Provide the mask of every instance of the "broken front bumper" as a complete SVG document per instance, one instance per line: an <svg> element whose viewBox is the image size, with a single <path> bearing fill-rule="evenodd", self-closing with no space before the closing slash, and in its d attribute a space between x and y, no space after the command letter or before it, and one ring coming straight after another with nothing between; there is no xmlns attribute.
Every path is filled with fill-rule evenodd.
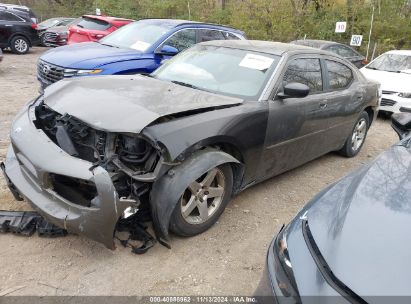
<svg viewBox="0 0 411 304"><path fill-rule="evenodd" d="M132 203L120 201L108 172L100 166L91 170L92 163L70 156L50 140L43 131L36 128L33 123L35 119L34 106L30 106L26 111L20 113L13 123L10 136L11 142L5 162L4 171L11 191L15 194L22 196L31 203L34 209L50 222L71 232L84 235L103 244L110 249L115 249L113 238L117 222L123 212ZM51 174L87 181L95 185L97 196L91 200L90 206L84 206L74 201L69 201L54 190L50 178Z"/></svg>

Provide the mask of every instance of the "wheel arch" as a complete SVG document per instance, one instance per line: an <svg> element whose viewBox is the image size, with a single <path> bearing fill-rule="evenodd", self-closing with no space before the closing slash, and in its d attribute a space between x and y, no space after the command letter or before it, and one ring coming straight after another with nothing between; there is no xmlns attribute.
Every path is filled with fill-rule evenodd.
<svg viewBox="0 0 411 304"><path fill-rule="evenodd" d="M215 149L226 153L238 161L230 163L233 171L233 192L234 194L238 193L241 188L244 173L245 169L245 157L243 151L240 144L233 138L229 136L214 136L197 142L184 149L176 158L175 155L170 155L169 151L165 145L161 144L162 150L168 152L168 156L170 160L180 162L185 160L191 156L198 151L205 149Z"/></svg>
<svg viewBox="0 0 411 304"><path fill-rule="evenodd" d="M11 45L11 41L15 38L20 36L25 38L28 42L29 43L29 47L32 47L32 43L30 38L25 34L20 32L18 32L13 34L9 37L8 44L10 47Z"/></svg>
<svg viewBox="0 0 411 304"><path fill-rule="evenodd" d="M375 115L375 112L372 106L369 106L365 108L364 111L367 112L369 119L369 124L371 127L372 122L373 123Z"/></svg>
<svg viewBox="0 0 411 304"><path fill-rule="evenodd" d="M161 240L167 240L171 215L179 199L191 182L211 169L217 166L228 163L233 164L241 164L238 160L231 155L215 148L208 147L196 151L178 165L171 169L163 176L154 182L152 188L150 195L150 203L154 228L157 238Z"/></svg>

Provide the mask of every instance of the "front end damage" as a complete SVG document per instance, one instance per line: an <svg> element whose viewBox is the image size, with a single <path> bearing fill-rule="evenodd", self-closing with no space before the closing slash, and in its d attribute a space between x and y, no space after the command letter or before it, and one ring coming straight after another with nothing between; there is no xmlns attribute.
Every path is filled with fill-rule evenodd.
<svg viewBox="0 0 411 304"><path fill-rule="evenodd" d="M176 164L165 162L164 151L142 135L132 134L113 133L92 128L75 117L56 112L39 99L16 117L11 130L11 142L5 162L4 170L9 186L16 198L22 197L29 201L35 210L48 221L73 233L81 234L102 243L109 249L115 249L113 237L119 220L127 213L150 209L150 191L154 182ZM154 221L155 231L164 231L155 227L160 225L159 221ZM168 235L158 235L160 239Z"/></svg>

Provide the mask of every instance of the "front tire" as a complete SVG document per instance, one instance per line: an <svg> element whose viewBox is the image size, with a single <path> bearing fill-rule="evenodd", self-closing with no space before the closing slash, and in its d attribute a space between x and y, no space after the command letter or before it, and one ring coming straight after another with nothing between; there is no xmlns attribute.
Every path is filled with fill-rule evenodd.
<svg viewBox="0 0 411 304"><path fill-rule="evenodd" d="M349 158L356 156L360 151L365 141L368 130L370 123L368 112L363 111L360 116L356 122L352 131L346 141L342 149L338 152L342 155Z"/></svg>
<svg viewBox="0 0 411 304"><path fill-rule="evenodd" d="M10 47L13 53L18 54L20 55L25 54L29 51L29 42L25 37L21 36L16 36L18 37L15 37L11 40Z"/></svg>
<svg viewBox="0 0 411 304"><path fill-rule="evenodd" d="M46 36L44 33L41 37L41 45L47 47L47 41Z"/></svg>
<svg viewBox="0 0 411 304"><path fill-rule="evenodd" d="M184 192L173 211L170 221L170 230L174 233L181 236L193 236L201 233L209 229L218 219L223 212L226 206L230 200L232 195L233 181L233 174L230 164L223 164L210 170L205 174L201 176L196 180L192 182Z"/></svg>

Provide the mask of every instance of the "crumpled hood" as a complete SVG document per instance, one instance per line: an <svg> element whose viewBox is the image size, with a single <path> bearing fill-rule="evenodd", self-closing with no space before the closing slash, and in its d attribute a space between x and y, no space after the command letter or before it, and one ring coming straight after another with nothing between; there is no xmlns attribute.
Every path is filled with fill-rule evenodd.
<svg viewBox="0 0 411 304"><path fill-rule="evenodd" d="M68 68L93 69L105 64L116 62L147 58L148 54L144 54L135 50L127 49L122 49L108 46L95 42L84 42L55 48L48 51L39 58L49 63Z"/></svg>
<svg viewBox="0 0 411 304"><path fill-rule="evenodd" d="M410 92L411 90L410 86L411 80L411 74L390 72L368 69L364 67L360 70L366 78L379 82L381 85L382 90L398 92Z"/></svg>
<svg viewBox="0 0 411 304"><path fill-rule="evenodd" d="M71 79L64 79L46 88L44 95L44 102L51 108L61 114L67 113L79 119L94 128L112 132L123 132L140 133L142 129L157 119L163 116L194 110L238 104L242 103L241 99L233 98L210 93L139 75L131 76L111 76L79 77Z"/></svg>
<svg viewBox="0 0 411 304"><path fill-rule="evenodd" d="M409 238L411 227L411 149L396 145L380 156L377 160L348 176L336 184L313 203L307 214L308 222L315 241L335 276L360 296L392 296L411 295L409 282L411 249Z"/></svg>

